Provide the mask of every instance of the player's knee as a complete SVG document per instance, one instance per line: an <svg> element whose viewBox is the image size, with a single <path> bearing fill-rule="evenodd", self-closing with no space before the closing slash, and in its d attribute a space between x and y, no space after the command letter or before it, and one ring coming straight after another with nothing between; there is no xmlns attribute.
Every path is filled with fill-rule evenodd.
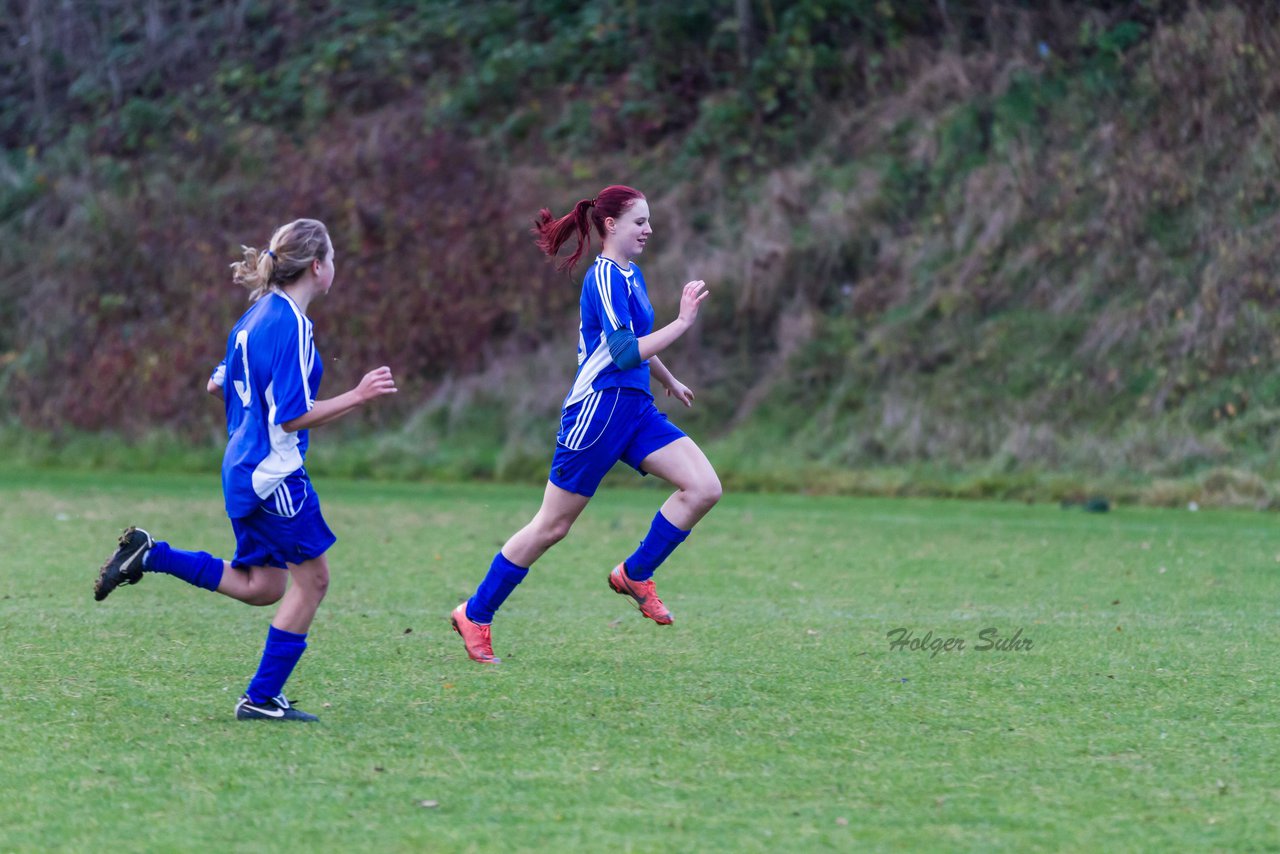
<svg viewBox="0 0 1280 854"><path fill-rule="evenodd" d="M568 535L568 529L572 528L574 522L559 521L554 524L547 533L553 545L560 542Z"/></svg>
<svg viewBox="0 0 1280 854"><path fill-rule="evenodd" d="M713 473L711 477L707 494L711 506L713 506L721 500L723 493L722 485L717 476Z"/></svg>
<svg viewBox="0 0 1280 854"><path fill-rule="evenodd" d="M722 496L722 487L718 477L712 472L709 476L699 480L690 491L692 500L704 510L709 510L717 504Z"/></svg>
<svg viewBox="0 0 1280 854"><path fill-rule="evenodd" d="M557 543L564 539L567 535L572 525L572 520L558 519L550 522L543 528L544 542L548 547Z"/></svg>
<svg viewBox="0 0 1280 854"><path fill-rule="evenodd" d="M329 573L326 569L325 571L317 572L308 577L306 584L307 589L317 602L323 599L327 593L330 581Z"/></svg>

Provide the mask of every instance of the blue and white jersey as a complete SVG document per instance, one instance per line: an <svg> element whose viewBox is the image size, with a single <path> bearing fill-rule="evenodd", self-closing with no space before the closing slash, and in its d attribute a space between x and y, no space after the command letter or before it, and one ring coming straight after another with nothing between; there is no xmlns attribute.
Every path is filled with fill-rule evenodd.
<svg viewBox="0 0 1280 854"><path fill-rule="evenodd" d="M646 359L634 368L623 370L614 363L607 342L608 336L619 329L630 329L637 339L652 332L655 315L640 268L633 262L626 271L609 259L598 257L585 275L580 302L581 316L577 356L578 370L573 386L563 404L565 410L582 402L596 393L611 388L632 388L651 396L649 363Z"/></svg>
<svg viewBox="0 0 1280 854"><path fill-rule="evenodd" d="M312 323L295 302L282 292L272 291L257 301L238 321L228 337L226 356L212 378L222 386L229 438L221 469L227 514L233 519L247 517L261 506L278 515L293 517L309 492L303 464L309 438L307 429L289 433L279 426L304 414L313 408L324 369L313 342Z"/></svg>

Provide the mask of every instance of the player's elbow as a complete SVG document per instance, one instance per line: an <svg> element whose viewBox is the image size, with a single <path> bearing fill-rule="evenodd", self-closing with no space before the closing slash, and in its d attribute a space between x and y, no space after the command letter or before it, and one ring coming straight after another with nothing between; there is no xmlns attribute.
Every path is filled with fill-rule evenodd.
<svg viewBox="0 0 1280 854"><path fill-rule="evenodd" d="M217 383L212 379L208 379L206 386L206 392L221 399L223 395L223 387Z"/></svg>
<svg viewBox="0 0 1280 854"><path fill-rule="evenodd" d="M279 423L280 428L289 433L294 433L330 421L331 414L322 416L315 406L315 402L310 400L306 411L291 419Z"/></svg>
<svg viewBox="0 0 1280 854"><path fill-rule="evenodd" d="M639 366L642 360L640 356L639 344L634 334L628 329L619 329L607 337L607 344L613 361L621 370L629 370Z"/></svg>

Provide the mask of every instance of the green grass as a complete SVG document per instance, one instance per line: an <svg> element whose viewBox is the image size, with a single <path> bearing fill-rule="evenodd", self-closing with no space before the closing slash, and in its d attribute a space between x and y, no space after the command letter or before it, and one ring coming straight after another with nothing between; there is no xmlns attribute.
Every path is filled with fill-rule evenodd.
<svg viewBox="0 0 1280 854"><path fill-rule="evenodd" d="M1279 724L1273 646L1280 531L1265 514L1120 509L1106 515L1011 504L730 494L658 577L678 623L661 630L606 589L605 571L634 545L664 493L654 488L603 491L565 542L539 563L494 626L500 669L472 665L445 621L449 609L475 586L496 546L534 511L540 491L530 487L319 482L328 518L341 539L331 553L334 581L289 692L323 719L315 727L234 723L230 709L254 669L270 614L154 575L95 604L91 581L119 526L136 521L173 543L225 554L232 543L214 477L0 474L0 534L7 545L0 580L0 740L5 796L0 807L0 851L248 850L279 842L298 850L437 851L1122 850L1280 850ZM898 627L966 640L963 652L892 651L886 633ZM1022 651L976 651L984 628L1032 640Z"/></svg>

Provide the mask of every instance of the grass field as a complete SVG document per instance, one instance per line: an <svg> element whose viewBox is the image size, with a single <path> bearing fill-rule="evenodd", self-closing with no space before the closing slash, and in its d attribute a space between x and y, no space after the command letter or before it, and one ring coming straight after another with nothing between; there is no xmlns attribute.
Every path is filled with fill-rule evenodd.
<svg viewBox="0 0 1280 854"><path fill-rule="evenodd" d="M1106 516L1027 505L730 494L658 576L677 625L656 628L605 587L606 571L638 541L663 493L653 488L602 491L567 540L540 562L494 624L499 669L471 664L445 617L472 590L500 542L537 508L537 488L319 482L338 544L331 553L334 581L288 693L323 720L312 726L234 722L231 708L255 667L270 614L156 575L95 604L91 583L120 526L134 522L179 545L225 554L232 543L214 477L0 474L0 661L1 851L246 851L271 846L306 851L1280 850L1280 726L1275 653L1280 533L1268 514L1117 509ZM939 652L890 646L896 629L965 647ZM992 629L1021 648L980 650Z"/></svg>

